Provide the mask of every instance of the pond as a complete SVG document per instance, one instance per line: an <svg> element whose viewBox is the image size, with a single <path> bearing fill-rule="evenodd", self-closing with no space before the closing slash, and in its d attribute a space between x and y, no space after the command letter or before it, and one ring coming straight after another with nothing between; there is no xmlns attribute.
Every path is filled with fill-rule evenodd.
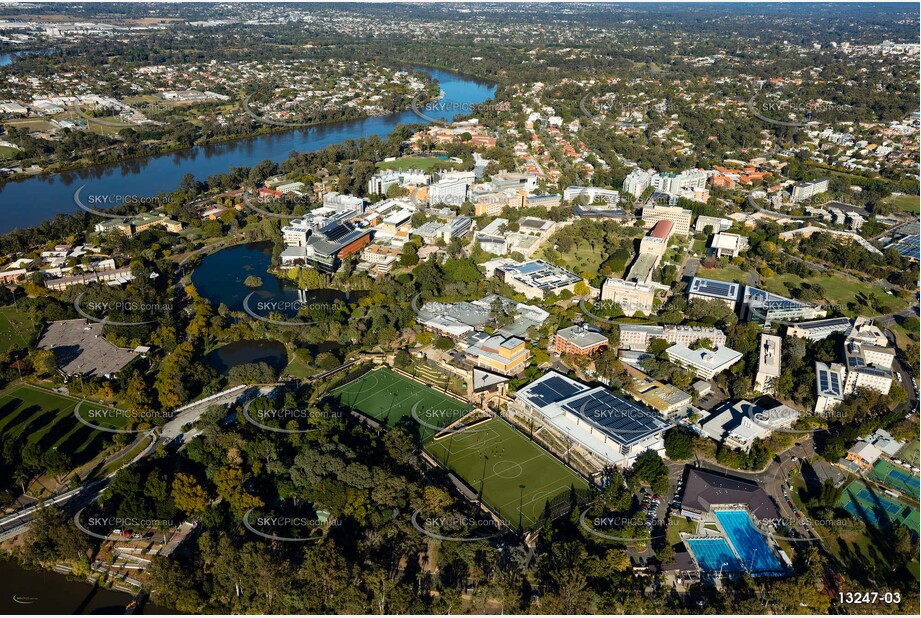
<svg viewBox="0 0 921 618"><path fill-rule="evenodd" d="M222 303L235 312L244 310L243 301L250 293L255 292L249 308L255 309L257 300L291 303L290 310L278 309L279 314L295 315L299 307L311 303L330 305L337 302L347 303L359 299L368 292L362 291L348 292L332 289L320 289L308 290L299 295L297 286L294 282L280 278L268 272L272 256L272 242L264 241L234 246L218 251L205 257L193 273L191 279L200 295L216 307ZM249 275L261 277L263 284L258 288L249 288L243 284Z"/></svg>
<svg viewBox="0 0 921 618"><path fill-rule="evenodd" d="M288 356L284 344L271 340L239 340L225 345L210 352L205 358L205 362L219 372L224 373L237 366L254 363L265 363L280 371L288 365Z"/></svg>

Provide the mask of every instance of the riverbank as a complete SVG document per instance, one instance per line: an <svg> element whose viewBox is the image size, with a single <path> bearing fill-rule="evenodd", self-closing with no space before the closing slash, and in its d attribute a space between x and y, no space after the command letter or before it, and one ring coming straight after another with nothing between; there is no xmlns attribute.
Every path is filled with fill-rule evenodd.
<svg viewBox="0 0 921 618"><path fill-rule="evenodd" d="M357 115L300 124L296 127L264 125L258 130L231 136L219 136L200 139L190 146L157 143L157 147L152 147L137 154L107 158L92 161L80 160L71 164L64 163L60 164L52 163L42 167L42 161L29 160L24 164L14 159L2 160L0 166L17 167L28 165L27 169L22 172L0 176L0 191L4 184L28 179L34 177L51 176L67 172L75 172L97 166L114 165L142 159L180 153L196 148L225 144L231 144L238 141L257 138L262 136L289 132L295 130L379 117L402 113L413 109L411 104L406 107L385 113L372 115ZM426 99L425 104L434 99ZM151 145L141 144L145 148ZM426 122L420 118L419 123Z"/></svg>
<svg viewBox="0 0 921 618"><path fill-rule="evenodd" d="M0 614L13 615L34 614L39 615L98 614L123 615L126 608L135 598L134 594L108 589L94 582L78 581L57 571L46 570L38 571L25 570L7 554L0 557L0 578L3 582L3 589L0 595ZM141 614L170 614L175 612L150 604L144 604Z"/></svg>
<svg viewBox="0 0 921 618"><path fill-rule="evenodd" d="M389 136L397 126L425 122L413 110L391 114L268 133L255 137L180 150L172 153L89 167L53 174L44 174L0 185L0 235L15 229L35 226L60 214L70 214L79 211L72 194L83 185L83 196L102 195L149 197L175 190L187 172L200 180L242 166L253 166L267 159L279 163L287 159L291 152L315 152L332 145L365 138ZM423 69L446 92L444 109L425 112L434 119L450 120L458 109L470 109L494 96L496 85L435 69Z"/></svg>

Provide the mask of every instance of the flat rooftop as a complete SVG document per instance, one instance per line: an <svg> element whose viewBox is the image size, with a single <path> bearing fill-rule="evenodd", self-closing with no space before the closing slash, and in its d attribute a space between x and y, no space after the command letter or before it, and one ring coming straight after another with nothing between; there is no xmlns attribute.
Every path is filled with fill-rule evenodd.
<svg viewBox="0 0 921 618"><path fill-rule="evenodd" d="M776 377L780 375L781 367L781 351L782 341L780 337L772 335L762 334L759 350L759 371L771 376Z"/></svg>
<svg viewBox="0 0 921 618"><path fill-rule="evenodd" d="M89 377L100 377L112 375L120 371L139 356L132 350L118 347L103 338L103 324L82 319L74 319L50 322L38 343L38 348L53 351L59 368L70 376L78 374Z"/></svg>
<svg viewBox="0 0 921 618"><path fill-rule="evenodd" d="M571 343L581 348L586 348L599 343L607 343L608 339L604 334L594 329L580 325L573 326L559 330L556 334Z"/></svg>
<svg viewBox="0 0 921 618"><path fill-rule="evenodd" d="M688 289L688 294L703 296L726 301L737 301L740 296L741 286L737 283L720 281L706 278L694 277L691 282Z"/></svg>

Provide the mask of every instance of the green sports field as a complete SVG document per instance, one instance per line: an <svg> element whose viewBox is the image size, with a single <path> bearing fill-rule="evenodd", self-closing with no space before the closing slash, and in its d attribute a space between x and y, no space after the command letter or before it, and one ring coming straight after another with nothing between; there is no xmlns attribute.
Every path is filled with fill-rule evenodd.
<svg viewBox="0 0 921 618"><path fill-rule="evenodd" d="M446 164L450 166L455 166L452 162L437 156L405 156L394 160L382 162L377 164L378 169L405 171L411 169L417 169L424 172L428 172L438 164Z"/></svg>
<svg viewBox="0 0 921 618"><path fill-rule="evenodd" d="M336 388L330 393L345 405L391 427L396 425L403 418L415 418L420 427L420 435L423 441L428 440L439 430L471 411L471 407L464 403L387 369L383 368L368 373L358 379Z"/></svg>
<svg viewBox="0 0 921 618"><path fill-rule="evenodd" d="M26 337L31 331L31 323L28 317L13 306L0 308L0 353L7 352L14 344L21 348L27 348L28 344Z"/></svg>
<svg viewBox="0 0 921 618"><path fill-rule="evenodd" d="M529 529L539 522L548 500L567 494L571 488L584 489L589 485L584 479L501 419L494 418L457 433L453 433L428 442L424 447L434 458L459 476L475 491L481 494L483 502L507 521L512 527Z"/></svg>
<svg viewBox="0 0 921 618"><path fill-rule="evenodd" d="M111 434L93 429L79 422L74 415L74 409L79 400L26 385L14 387L0 394L0 439L14 438L29 443L37 443L46 450L54 448L71 456L75 466L84 463L97 455L109 440Z"/></svg>

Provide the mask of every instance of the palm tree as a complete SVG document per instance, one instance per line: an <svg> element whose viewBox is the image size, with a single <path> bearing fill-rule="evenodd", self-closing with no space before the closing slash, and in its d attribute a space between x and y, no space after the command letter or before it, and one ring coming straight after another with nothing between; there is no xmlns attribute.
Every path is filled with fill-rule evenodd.
<svg viewBox="0 0 921 618"><path fill-rule="evenodd" d="M13 479L16 484L19 484L22 490L22 494L25 495L26 493L26 484L30 482L32 477L28 472L21 468L17 468L13 474Z"/></svg>

